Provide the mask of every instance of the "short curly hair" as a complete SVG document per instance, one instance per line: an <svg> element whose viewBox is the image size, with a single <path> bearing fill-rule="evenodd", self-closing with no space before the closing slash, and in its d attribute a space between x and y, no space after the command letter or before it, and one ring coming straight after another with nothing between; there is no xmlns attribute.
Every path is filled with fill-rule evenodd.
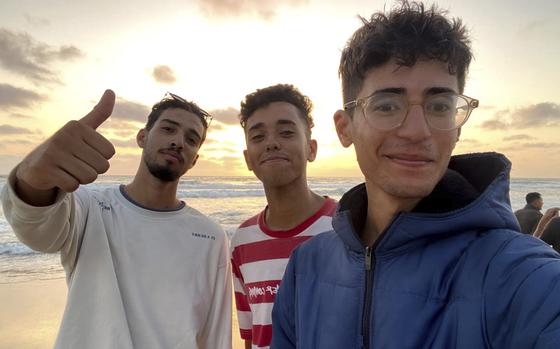
<svg viewBox="0 0 560 349"><path fill-rule="evenodd" d="M438 9L434 4L427 10L422 3L402 0L398 6L388 13L382 12L374 13L369 21L361 16L363 24L353 35L347 43L342 52L339 69L339 75L342 81L343 99L344 103L355 100L363 84L367 71L372 68L381 66L394 58L399 66L411 67L420 59L433 59L446 63L450 74L457 75L460 94L464 89L466 76L472 56L467 29L458 18L447 19L447 11Z"/></svg>
<svg viewBox="0 0 560 349"><path fill-rule="evenodd" d="M274 102L285 102L294 105L299 111L302 118L306 123L309 133L314 124L311 114L313 107L311 100L307 96L302 94L296 87L290 84L277 84L266 88L258 89L254 92L247 95L241 103L240 116L240 124L244 129L248 119L257 109L265 107Z"/></svg>

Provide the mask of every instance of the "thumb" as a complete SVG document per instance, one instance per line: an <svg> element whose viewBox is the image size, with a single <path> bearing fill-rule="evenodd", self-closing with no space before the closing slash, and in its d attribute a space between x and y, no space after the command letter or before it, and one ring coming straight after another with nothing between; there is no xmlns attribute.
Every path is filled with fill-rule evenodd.
<svg viewBox="0 0 560 349"><path fill-rule="evenodd" d="M83 117L80 121L81 122L93 128L93 129L97 129L112 113L115 102L115 93L111 90L106 90L96 106L94 107L92 111Z"/></svg>

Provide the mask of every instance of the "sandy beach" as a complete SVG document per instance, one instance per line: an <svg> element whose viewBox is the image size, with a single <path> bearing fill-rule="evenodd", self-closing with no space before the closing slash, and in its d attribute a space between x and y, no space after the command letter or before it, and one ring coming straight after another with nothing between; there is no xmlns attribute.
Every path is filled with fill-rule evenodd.
<svg viewBox="0 0 560 349"><path fill-rule="evenodd" d="M0 284L0 297L2 308L0 315L0 349L47 349L53 347L65 304L67 290L64 278L49 280L40 280L25 282ZM233 320L233 349L243 349L243 344L239 336L236 317L234 311Z"/></svg>

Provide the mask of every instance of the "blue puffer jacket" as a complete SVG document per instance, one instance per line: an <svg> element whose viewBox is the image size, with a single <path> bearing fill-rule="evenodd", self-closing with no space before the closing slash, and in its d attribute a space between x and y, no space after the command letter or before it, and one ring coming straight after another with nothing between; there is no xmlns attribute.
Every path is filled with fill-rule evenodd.
<svg viewBox="0 0 560 349"><path fill-rule="evenodd" d="M345 194L333 219L333 231L321 234L305 243L293 252L274 305L272 349L300 348L309 349L396 348L560 348L560 255L536 238L521 234L509 202L509 161L497 153L464 155L453 157L446 174L431 194L420 202L413 212L398 214L371 248L364 247L356 232L362 229L367 211L367 194L363 184Z"/></svg>

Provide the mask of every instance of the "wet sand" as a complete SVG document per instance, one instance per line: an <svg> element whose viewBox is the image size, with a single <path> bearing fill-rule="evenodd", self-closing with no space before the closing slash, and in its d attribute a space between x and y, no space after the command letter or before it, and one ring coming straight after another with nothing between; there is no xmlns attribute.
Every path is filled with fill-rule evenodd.
<svg viewBox="0 0 560 349"><path fill-rule="evenodd" d="M27 282L0 284L0 300L1 304L0 319L0 349L48 349L53 347L54 343L65 305L67 290L64 278L51 280L39 280ZM239 336L235 311L232 321L234 327L232 333L234 349L243 349L243 344Z"/></svg>

